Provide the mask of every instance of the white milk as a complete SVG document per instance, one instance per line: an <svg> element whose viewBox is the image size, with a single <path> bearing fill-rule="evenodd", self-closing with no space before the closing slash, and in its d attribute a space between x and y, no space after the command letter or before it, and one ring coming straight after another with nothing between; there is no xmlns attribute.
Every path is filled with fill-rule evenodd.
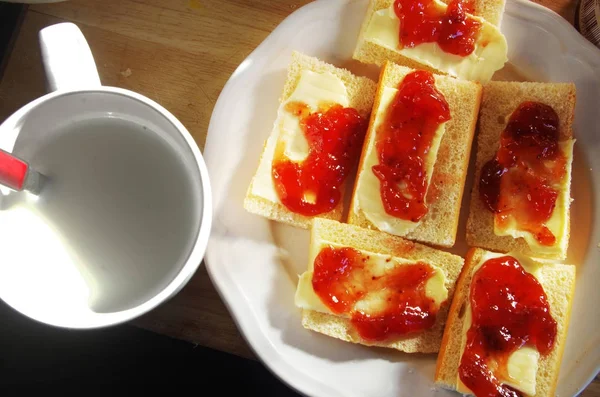
<svg viewBox="0 0 600 397"><path fill-rule="evenodd" d="M67 311L90 310L103 313L124 310L144 302L165 287L182 267L195 239L200 221L200 209L193 197L192 184L178 153L156 133L134 123L114 118L104 118L72 124L40 146L36 153L28 159L34 168L51 178L39 198L25 193L16 193L0 198L0 261L10 261L14 266L3 266L0 272L0 285L8 302L13 297L22 301L17 285L28 285L27 289L40 292L30 297L30 305L37 311L45 310L44 305L64 305ZM86 303L88 307L75 308L70 306Z"/></svg>

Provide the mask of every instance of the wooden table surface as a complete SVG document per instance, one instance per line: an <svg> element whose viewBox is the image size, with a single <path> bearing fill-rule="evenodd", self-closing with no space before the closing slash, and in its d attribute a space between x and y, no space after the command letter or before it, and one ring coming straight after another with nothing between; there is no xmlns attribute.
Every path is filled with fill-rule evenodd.
<svg viewBox="0 0 600 397"><path fill-rule="evenodd" d="M237 66L283 19L296 9L310 2L305 0L70 0L63 3L30 6L26 13L0 85L0 122L20 107L45 93L45 82L40 56L37 35L41 28L58 22L69 21L77 23L87 39L94 55L103 84L121 87L138 92L160 103L172 112L189 130L199 146L203 148L212 109L224 84ZM204 267L201 267L192 280L176 297L135 322L139 326L167 335L253 359L253 354L241 336L226 308L212 285ZM536 0L573 23L576 4L576 0ZM598 377L581 395L587 397L600 397L600 381Z"/></svg>

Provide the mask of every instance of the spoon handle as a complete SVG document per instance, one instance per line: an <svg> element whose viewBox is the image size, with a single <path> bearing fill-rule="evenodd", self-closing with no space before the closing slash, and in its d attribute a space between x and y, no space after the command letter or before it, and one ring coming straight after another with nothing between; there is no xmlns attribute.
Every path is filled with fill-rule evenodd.
<svg viewBox="0 0 600 397"><path fill-rule="evenodd" d="M0 184L17 191L21 191L23 189L29 168L28 164L9 153L1 149L0 150Z"/></svg>

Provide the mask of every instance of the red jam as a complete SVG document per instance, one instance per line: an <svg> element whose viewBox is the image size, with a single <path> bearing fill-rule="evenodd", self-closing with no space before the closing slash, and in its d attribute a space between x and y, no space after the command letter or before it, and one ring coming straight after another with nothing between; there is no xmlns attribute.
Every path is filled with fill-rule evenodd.
<svg viewBox="0 0 600 397"><path fill-rule="evenodd" d="M372 167L373 172L380 181L380 193L386 213L397 218L417 222L429 212L425 201L428 184L428 179L425 166L425 158L430 149L435 134L440 124L451 119L449 106L444 97L436 88L434 76L428 71L415 71L405 77L399 87L396 96L388 109L385 120L379 128L377 147L379 164Z"/></svg>
<svg viewBox="0 0 600 397"><path fill-rule="evenodd" d="M354 108L344 108L338 104L321 106L318 111L311 113L307 106L301 103L289 103L285 109L300 117L300 125L308 143L310 154L301 162L291 161L281 153L274 158L272 165L272 176L276 191L283 205L293 212L307 216L313 216L329 212L338 205L342 194L341 188L347 176L358 160L369 120L362 118Z"/></svg>
<svg viewBox="0 0 600 397"><path fill-rule="evenodd" d="M559 185L566 173L566 157L561 151L558 144L559 132L559 119L555 111L549 106L536 102L524 102L514 112L501 136L500 147L494 159L487 162L482 169L479 187L480 197L486 205L495 215L497 224L501 227L506 225L511 218L516 221L520 229L531 232L540 244L548 246L554 245L556 238L545 225L552 215L559 192L554 186Z"/></svg>
<svg viewBox="0 0 600 397"><path fill-rule="evenodd" d="M414 264L394 267L382 275L374 275L368 264L370 257L350 247L339 248L327 247L321 250L314 262L314 269L312 283L314 291L331 311L338 314L349 314L354 327L363 339L373 341L381 341L393 336L399 336L428 329L434 325L438 308L433 300L426 296L426 283L435 273L430 265L421 262ZM366 313L354 309L354 305L372 292L387 291L386 295L376 313Z"/></svg>
<svg viewBox="0 0 600 397"><path fill-rule="evenodd" d="M511 354L525 345L534 346L543 356L552 350L557 332L557 324L551 315L545 292L536 278L525 271L518 261L510 255L487 260L474 275L471 285L470 300L472 315L472 325L468 331L466 344L459 368L460 379L477 397L522 396L518 391L501 384L499 377L507 380L507 361Z"/></svg>
<svg viewBox="0 0 600 397"><path fill-rule="evenodd" d="M403 47L412 48L422 43L437 42L441 49L445 52L461 56L467 56L473 52L481 23L471 18L467 18L466 12L470 10L470 6L464 4L462 0L452 0L445 11L441 10L433 0L395 0L394 6L395 12L400 21L400 42Z"/></svg>

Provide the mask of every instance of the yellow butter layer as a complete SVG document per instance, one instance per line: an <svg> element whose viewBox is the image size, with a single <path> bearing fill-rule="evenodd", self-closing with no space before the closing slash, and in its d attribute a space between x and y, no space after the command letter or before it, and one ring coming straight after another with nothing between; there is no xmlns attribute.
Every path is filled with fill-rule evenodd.
<svg viewBox="0 0 600 397"><path fill-rule="evenodd" d="M552 187L559 191L555 207L550 218L545 225L552 233L555 237L556 241L554 245L548 246L540 244L531 232L519 229L519 226L513 218L509 217L507 221L500 227L495 219L494 224L494 233L499 236L511 236L515 238L523 237L531 250L536 253L551 255L556 255L561 253L568 242L569 235L568 218L567 216L571 198L570 195L571 173L573 156L573 150L574 140L570 139L559 143L559 148L567 159L565 167L566 174L562 179L560 184Z"/></svg>
<svg viewBox="0 0 600 397"><path fill-rule="evenodd" d="M344 246L323 240L321 240L311 242L311 248L309 258L309 265L308 270L301 275L298 284L295 296L295 303L297 307L332 314L332 312L325 306L312 287L312 281L315 259L321 250L326 247L341 248ZM382 276L390 269L400 266L409 266L416 265L415 261L402 258L385 255L364 250L358 250L361 254L369 256L369 260L367 264L369 270L375 277ZM444 271L438 266L429 264L434 270L434 275L426 282L426 295L432 299L439 306L448 298L448 291L446 287L446 277ZM380 311L384 308L387 301L388 291L369 291L364 298L358 301L352 309L366 313L375 313Z"/></svg>
<svg viewBox="0 0 600 397"><path fill-rule="evenodd" d="M473 52L466 56L461 56L444 52L437 43L422 43L411 48L401 47L399 36L401 22L394 11L392 2L391 7L376 11L370 20L363 39L396 52L408 58L453 76L466 80L485 82L489 81L497 70L501 69L508 60L507 55L507 43L505 38L496 26L479 17L469 15L468 17L476 20L481 23L479 34ZM440 1L434 0L436 7L443 11L447 10L447 5Z"/></svg>
<svg viewBox="0 0 600 397"><path fill-rule="evenodd" d="M358 177L355 196L354 211L356 215L361 211L368 220L380 230L394 235L403 236L415 229L422 221L415 222L398 218L388 214L384 208L380 190L380 181L372 171L372 167L380 163L376 146L378 131L385 120L388 108L392 103L398 91L397 89L389 87L383 87L379 108L377 110L374 126L376 133L371 135L370 141L365 143L366 151L363 164L363 170ZM446 123L441 123L435 133L425 160L425 169L429 187L438 151L445 129Z"/></svg>
<svg viewBox="0 0 600 397"><path fill-rule="evenodd" d="M540 356L539 352L534 348L529 346L524 346L511 354L508 359L507 366L508 379L498 378L502 383L510 386L528 395L535 396L536 380L537 370ZM486 252L473 270L473 275L487 261L491 259L506 256L511 256L517 259L526 272L530 273L541 282L541 266L529 258L520 254L512 253L504 254L500 253ZM465 309L465 315L462 332L461 352L464 352L466 344L467 333L472 324L472 313L469 299L467 299ZM472 391L462 382L459 375L457 375L457 391L461 393L473 395Z"/></svg>
<svg viewBox="0 0 600 397"><path fill-rule="evenodd" d="M277 148L283 148L283 155L293 161L302 161L309 155L308 143L300 126L300 118L285 109L288 104L296 102L306 104L312 113L319 109L319 105L325 103L329 104L334 103L345 107L349 107L349 98L347 90L343 82L340 78L329 72L319 73L303 69L296 87L288 99L280 104L274 126L274 131L268 139L256 174L253 181L251 191L252 195L261 197L275 203L281 202L275 189L271 172L273 161Z"/></svg>

